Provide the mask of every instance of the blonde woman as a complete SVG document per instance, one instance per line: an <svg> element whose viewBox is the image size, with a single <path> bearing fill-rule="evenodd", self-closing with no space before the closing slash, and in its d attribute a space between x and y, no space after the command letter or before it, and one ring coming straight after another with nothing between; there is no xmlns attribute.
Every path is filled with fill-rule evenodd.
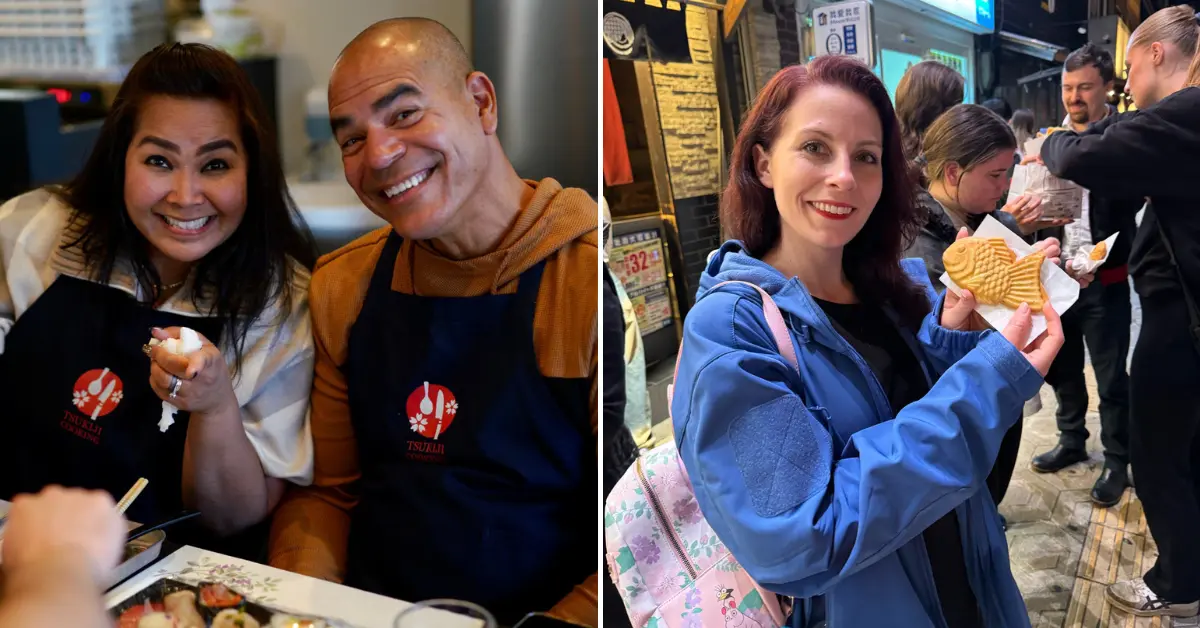
<svg viewBox="0 0 1200 628"><path fill-rule="evenodd" d="M1200 23L1192 7L1176 6L1153 14L1132 34L1127 53L1129 75L1126 88L1140 111L1104 119L1083 132L1061 131L1048 137L1040 155L1054 175L1075 181L1095 193L1149 198L1148 207L1133 244L1129 267L1143 308L1143 323L1133 356L1131 372L1130 460L1150 530L1160 550L1156 564L1141 578L1111 585L1107 596L1113 604L1137 616L1193 617L1200 609L1200 535L1195 530L1200 517L1200 386L1200 318L1195 299L1200 296L1200 193L1193 178L1200 165L1200 59L1197 52Z"/></svg>

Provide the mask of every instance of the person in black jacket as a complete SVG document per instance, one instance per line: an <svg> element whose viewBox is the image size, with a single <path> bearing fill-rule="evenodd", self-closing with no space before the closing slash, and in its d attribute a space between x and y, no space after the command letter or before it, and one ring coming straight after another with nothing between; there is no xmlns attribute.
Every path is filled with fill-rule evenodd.
<svg viewBox="0 0 1200 628"><path fill-rule="evenodd" d="M625 328L622 308L614 283L613 275L605 263L603 270L602 327L603 348L602 363L604 388L602 398L602 459L603 499L607 499L609 494L638 455L638 450L630 430L625 426L626 381L624 351ZM603 625L621 628L628 628L630 624L623 601L614 584L605 560L603 607Z"/></svg>
<svg viewBox="0 0 1200 628"><path fill-rule="evenodd" d="M1130 341L1131 309L1127 262L1136 226L1135 217L1144 200L1090 192L1079 220L1059 230L1064 257L1068 264L1079 250L1090 251L1092 246L1119 232L1105 264L1097 271L1097 281L1081 290L1078 301L1062 316L1065 344L1045 380L1053 387L1058 401L1057 420L1060 441L1054 448L1033 458L1031 466L1037 472L1052 473L1088 459L1086 444L1089 434L1084 424L1089 402L1084 370L1085 342L1095 372L1100 400L1101 436L1105 458L1104 468L1090 493L1093 502L1107 508L1119 502L1128 484L1129 381L1126 369ZM1112 113L1106 101L1115 79L1112 55L1090 43L1068 55L1062 72L1062 97L1069 114L1063 125L1081 133Z"/></svg>
<svg viewBox="0 0 1200 628"><path fill-rule="evenodd" d="M1142 304L1143 324L1134 352L1131 370L1130 462L1150 530L1160 551L1155 565L1141 578L1110 585L1107 594L1113 605L1139 616L1193 616L1200 610L1200 449L1200 338L1194 299L1200 292L1200 190L1194 179L1200 168L1200 61L1197 51L1200 24L1192 8L1178 5L1152 14L1131 36L1128 52L1129 75L1126 88L1140 111L1110 116L1084 131L1061 131L1049 135L1040 156L1051 172L1102 195L1149 197L1148 207L1133 244L1129 268Z"/></svg>

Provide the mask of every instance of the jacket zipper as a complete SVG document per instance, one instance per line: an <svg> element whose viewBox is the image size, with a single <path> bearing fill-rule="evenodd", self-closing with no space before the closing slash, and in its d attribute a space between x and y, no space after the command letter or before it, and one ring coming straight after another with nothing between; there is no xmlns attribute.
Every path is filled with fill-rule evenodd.
<svg viewBox="0 0 1200 628"><path fill-rule="evenodd" d="M644 473L642 460L639 456L636 465L637 475L644 494L665 533L668 540L677 557L687 572L692 582L696 582L697 576L696 571L686 554L679 540L665 515L658 498L652 490Z"/></svg>

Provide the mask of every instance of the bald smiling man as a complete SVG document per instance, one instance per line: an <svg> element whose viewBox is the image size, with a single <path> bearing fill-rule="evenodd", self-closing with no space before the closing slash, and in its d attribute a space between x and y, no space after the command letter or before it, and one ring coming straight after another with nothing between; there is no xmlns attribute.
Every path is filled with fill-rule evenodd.
<svg viewBox="0 0 1200 628"><path fill-rule="evenodd" d="M347 46L334 65L329 88L330 120L342 152L347 180L365 206L391 224L321 259L313 276L310 299L317 356L311 405L315 463L313 486L290 492L276 513L271 542L271 565L409 601L448 597L478 602L508 626L530 612L545 612L588 625L596 625L597 520L596 401L598 236L596 203L582 190L562 188L555 180L527 181L518 176L497 140L497 93L486 75L474 71L459 41L440 23L422 19L395 19L372 25Z"/></svg>

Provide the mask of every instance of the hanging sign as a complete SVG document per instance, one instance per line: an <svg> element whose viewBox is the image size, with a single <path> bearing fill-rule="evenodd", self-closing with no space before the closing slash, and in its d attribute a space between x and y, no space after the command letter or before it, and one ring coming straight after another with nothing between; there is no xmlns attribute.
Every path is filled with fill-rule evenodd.
<svg viewBox="0 0 1200 628"><path fill-rule="evenodd" d="M833 55L842 55L854 57L870 67L875 65L870 3L865 0L856 0L815 8L812 16L816 56Z"/></svg>

